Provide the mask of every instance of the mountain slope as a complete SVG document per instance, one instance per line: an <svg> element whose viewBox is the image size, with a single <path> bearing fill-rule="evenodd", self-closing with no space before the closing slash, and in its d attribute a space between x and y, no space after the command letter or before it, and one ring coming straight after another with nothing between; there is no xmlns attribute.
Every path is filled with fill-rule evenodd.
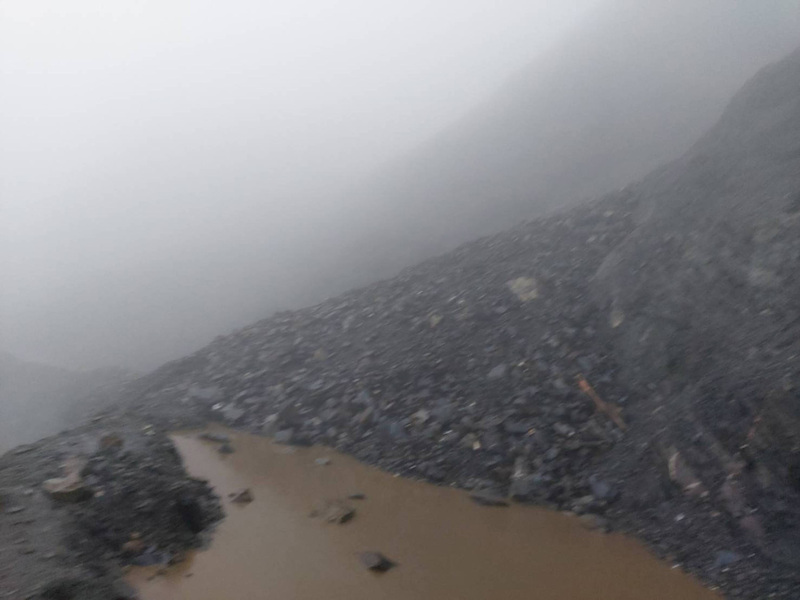
<svg viewBox="0 0 800 600"><path fill-rule="evenodd" d="M521 220L617 189L685 151L718 117L728 99L758 68L790 51L800 39L800 17L794 2L776 2L756 10L752 3L715 0L642 2L614 0L600 4L592 18L546 55L536 60L484 105L458 121L421 148L373 177L349 198L368 225L353 246L362 254L367 273L388 273L387 269L405 266L469 240L510 227Z"/></svg>
<svg viewBox="0 0 800 600"><path fill-rule="evenodd" d="M614 324L612 335L628 384L659 397L665 410L659 435L688 444L699 437L714 445L694 459L712 481L740 489L738 523L777 560L800 560L800 514L783 508L785 502L795 502L800 488L800 305L800 59L800 49L785 60L760 72L734 99L720 122L680 160L643 181L636 189L649 190L643 220L636 230L605 259L596 279L596 296ZM719 487L722 497L730 487Z"/></svg>
<svg viewBox="0 0 800 600"><path fill-rule="evenodd" d="M208 347L137 382L130 408L167 427L181 425L192 413L263 432L292 443L323 442L396 472L588 514L649 540L657 551L740 597L795 598L800 557L800 494L798 457L800 390L797 268L800 171L800 55L800 51L764 70L736 96L717 125L681 158L626 189L593 202L463 246L384 281L300 311L282 313L215 341Z"/></svg>

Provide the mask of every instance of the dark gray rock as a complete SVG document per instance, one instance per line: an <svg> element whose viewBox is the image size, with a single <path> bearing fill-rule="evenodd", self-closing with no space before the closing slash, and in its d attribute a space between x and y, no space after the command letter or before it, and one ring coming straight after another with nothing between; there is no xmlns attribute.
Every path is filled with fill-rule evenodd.
<svg viewBox="0 0 800 600"><path fill-rule="evenodd" d="M510 486L509 495L513 500L521 502L532 502L542 498L546 494L547 486L546 480L540 474L532 474L530 475L524 475L513 480Z"/></svg>
<svg viewBox="0 0 800 600"><path fill-rule="evenodd" d="M530 427L527 422L513 419L506 419L503 423L503 430L507 433L513 435L523 435L529 432Z"/></svg>
<svg viewBox="0 0 800 600"><path fill-rule="evenodd" d="M502 378L506 375L508 368L505 364L499 364L490 370L486 377L490 380L497 380Z"/></svg>
<svg viewBox="0 0 800 600"><path fill-rule="evenodd" d="M282 429L284 430L277 431L274 436L273 439L276 443L290 445L294 443L295 439L295 434L293 429Z"/></svg>
<svg viewBox="0 0 800 600"><path fill-rule="evenodd" d="M588 479L592 495L599 500L608 501L614 501L618 496L618 492L611 484L604 480L600 479L597 475L594 474Z"/></svg>
<svg viewBox="0 0 800 600"><path fill-rule="evenodd" d="M394 562L379 552L373 551L368 551L360 554L359 559L362 565L371 571L383 573L388 571L397 565Z"/></svg>
<svg viewBox="0 0 800 600"><path fill-rule="evenodd" d="M386 439L399 442L406 441L408 436L403 425L400 421L388 421L381 424L378 429L380 434Z"/></svg>
<svg viewBox="0 0 800 600"><path fill-rule="evenodd" d="M732 565L740 561L742 557L738 554L734 552L730 551L721 551L716 554L714 564L714 568L717 569L724 568Z"/></svg>

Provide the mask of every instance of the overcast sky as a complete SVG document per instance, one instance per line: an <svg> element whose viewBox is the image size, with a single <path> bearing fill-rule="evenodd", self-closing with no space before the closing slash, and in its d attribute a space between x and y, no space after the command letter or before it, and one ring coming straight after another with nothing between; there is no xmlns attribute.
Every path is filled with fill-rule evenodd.
<svg viewBox="0 0 800 600"><path fill-rule="evenodd" d="M144 308L107 307L107 291L128 273L175 268L172 285L180 286L180 267L190 254L209 251L238 235L261 235L290 240L294 226L341 190L391 158L405 152L483 100L516 70L555 43L595 3L591 0L404 0L207 1L199 0L0 0L0 267L3 279L0 348L31 358L79 367L132 359L123 350L126 340L113 340L113 319L147 318L148 291L128 301ZM84 342L86 328L107 329L107 339L92 349Z"/></svg>

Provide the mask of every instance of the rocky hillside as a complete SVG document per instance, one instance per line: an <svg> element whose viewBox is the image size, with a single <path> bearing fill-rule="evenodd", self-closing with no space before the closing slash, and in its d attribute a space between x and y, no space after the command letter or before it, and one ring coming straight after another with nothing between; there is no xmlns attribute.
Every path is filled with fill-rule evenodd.
<svg viewBox="0 0 800 600"><path fill-rule="evenodd" d="M797 561L800 556L800 516L795 508L800 487L800 371L797 360L800 349L800 174L800 50L782 62L764 70L737 95L718 124L680 160L638 184L633 192L646 194L642 221L631 235L605 258L596 278L595 295L605 315L625 382L657 401L662 409L659 427L651 432L669 443L685 445L712 496L735 514L750 536L779 560Z"/></svg>
<svg viewBox="0 0 800 600"><path fill-rule="evenodd" d="M356 214L369 225L361 235L352 236L359 257L347 256L369 274L386 274L477 237L503 230L524 220L618 189L684 152L717 119L731 95L761 67L791 51L797 43L800 21L795 3L779 0L758 8L748 1L695 0L609 0L600 3L593 17L566 36L562 42L513 77L494 96L409 155L396 161L358 188L342 204L355 203L359 211L344 211L337 205L338 214L351 219Z"/></svg>
<svg viewBox="0 0 800 600"><path fill-rule="evenodd" d="M800 560L800 410L798 354L800 179L800 51L760 73L736 96L718 124L683 157L632 186L594 202L472 243L405 271L401 275L300 311L282 313L217 340L194 355L167 365L139 382L129 408L166 428L185 423L188 415L202 415L270 435L285 443L327 443L392 471L474 490L483 502L508 496L586 514L593 523L632 532L648 540L659 553L727 590L731 598L796 598Z"/></svg>

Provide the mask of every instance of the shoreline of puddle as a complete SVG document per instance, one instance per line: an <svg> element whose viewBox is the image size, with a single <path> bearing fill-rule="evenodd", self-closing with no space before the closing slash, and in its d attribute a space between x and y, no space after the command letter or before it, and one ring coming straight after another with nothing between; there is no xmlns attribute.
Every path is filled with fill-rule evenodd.
<svg viewBox="0 0 800 600"><path fill-rule="evenodd" d="M342 599L483 600L497 596L509 600L641 600L719 600L723 597L689 575L652 555L644 545L621 534L587 530L575 516L539 507L515 504L503 508L476 505L465 491L397 477L324 447L300 448L275 444L268 438L215 427L230 437L235 453L218 453L218 444L200 439L197 432L180 432L171 436L190 475L208 480L220 497L226 516L216 527L208 548L189 553L184 561L167 569L135 568L126 577L144 600L245 600L276 597L283 600ZM324 502L342 500L356 513L343 525L311 516ZM397 565L387 573L370 572L359 559L363 552L380 552ZM237 504L229 494L251 489L253 502ZM361 493L364 499L349 499Z"/></svg>

